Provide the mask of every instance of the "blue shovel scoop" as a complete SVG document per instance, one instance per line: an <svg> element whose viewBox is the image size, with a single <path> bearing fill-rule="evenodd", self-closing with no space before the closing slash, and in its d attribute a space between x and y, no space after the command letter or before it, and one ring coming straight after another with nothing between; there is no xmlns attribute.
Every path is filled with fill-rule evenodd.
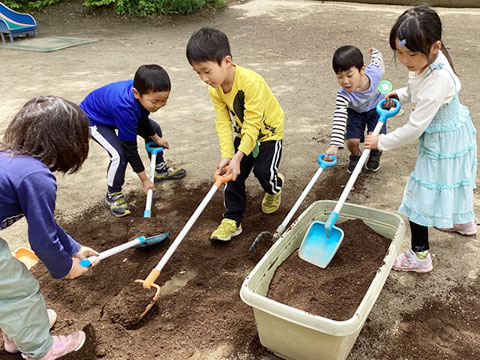
<svg viewBox="0 0 480 360"><path fill-rule="evenodd" d="M344 204L364 164L370 155L371 149L364 149L362 154L341 195L341 196L334 209L330 214L326 222L315 221L311 223L299 249L299 256L304 260L322 268L326 268L336 253L344 237L343 230L334 225ZM388 110L384 109L385 99L377 105L376 110L380 116L372 135L378 135L380 132L387 118L394 116L398 113L401 107L399 101L392 99L396 106Z"/></svg>
<svg viewBox="0 0 480 360"><path fill-rule="evenodd" d="M163 151L164 148L162 147L157 146L155 142L149 142L146 144L146 148L149 153L151 153L150 176L150 180L153 184L154 182L154 178L156 163L156 157L159 152ZM151 209L153 194L153 190L149 189L147 193L146 208L145 206L144 217L146 218L150 218L151 216Z"/></svg>
<svg viewBox="0 0 480 360"><path fill-rule="evenodd" d="M169 234L169 232L146 238L145 236L138 237L135 239L102 252L97 256L92 256L85 258L80 261L80 265L84 267L89 267L97 260L102 260L106 258L116 254L120 252L133 247L137 248L150 246L161 242L167 238Z"/></svg>

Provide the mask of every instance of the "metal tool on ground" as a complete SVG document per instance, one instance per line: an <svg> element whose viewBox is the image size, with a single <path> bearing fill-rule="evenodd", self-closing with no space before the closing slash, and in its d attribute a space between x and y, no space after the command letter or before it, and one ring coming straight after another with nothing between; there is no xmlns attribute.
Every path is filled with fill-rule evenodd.
<svg viewBox="0 0 480 360"><path fill-rule="evenodd" d="M147 151L151 154L150 171L150 180L153 184L155 179L154 177L156 169L156 158L158 153L163 151L164 148L157 146L155 142L147 142L146 147ZM153 196L153 190L149 189L147 193L146 205L144 213L144 218L151 218L151 208Z"/></svg>
<svg viewBox="0 0 480 360"><path fill-rule="evenodd" d="M89 267L97 260L102 260L125 250L134 247L138 248L141 247L145 247L157 244L168 238L169 232L146 238L145 236L138 237L135 239L102 252L97 256L92 256L85 258L80 261L80 265L84 267Z"/></svg>
<svg viewBox="0 0 480 360"><path fill-rule="evenodd" d="M13 251L13 256L26 265L27 269L29 269L29 270L40 261L38 257L36 255L31 249L24 247L20 247Z"/></svg>
<svg viewBox="0 0 480 360"><path fill-rule="evenodd" d="M150 302L146 307L145 311L139 316L139 319L143 318L146 314L153 306L160 296L160 286L154 283L159 276L161 271L175 251L200 215L215 193L219 189L222 184L232 180L232 175L225 176L216 174L214 174L215 183L195 211L161 259L156 266L149 274L145 280L136 280L136 282L142 283L144 288L147 289L154 287L156 291L154 296Z"/></svg>
<svg viewBox="0 0 480 360"><path fill-rule="evenodd" d="M271 242L274 243L283 233L303 201L306 197L322 173L324 169L328 167L333 166L337 163L337 158L331 154L330 156L333 160L329 161L323 159L326 154L322 154L318 156L317 161L320 165L318 169L299 197L283 221L278 227L273 235L270 232L266 231L261 232L255 239L249 249L249 252L253 252L257 243L266 237L271 236Z"/></svg>
<svg viewBox="0 0 480 360"><path fill-rule="evenodd" d="M310 225L299 249L299 256L304 260L322 268L326 268L339 248L344 236L343 230L334 225L344 204L355 182L371 152L370 148L364 150L343 191L334 209L330 214L326 222L314 221ZM396 106L388 110L384 109L385 100L380 101L376 109L380 116L372 135L378 135L380 132L387 118L394 116L399 112L401 106L398 100L392 99Z"/></svg>

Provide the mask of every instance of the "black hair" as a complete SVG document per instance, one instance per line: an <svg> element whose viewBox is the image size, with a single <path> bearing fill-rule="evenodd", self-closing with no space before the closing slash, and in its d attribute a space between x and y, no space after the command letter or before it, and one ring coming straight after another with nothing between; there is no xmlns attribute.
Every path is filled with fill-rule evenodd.
<svg viewBox="0 0 480 360"><path fill-rule="evenodd" d="M89 122L83 111L75 104L60 97L48 96L42 96L30 100L20 109L8 126L4 135L0 150L10 152L13 156L20 155L25 155L37 158L41 161L52 171L66 172L73 173L78 171L88 155L89 147Z"/></svg>
<svg viewBox="0 0 480 360"><path fill-rule="evenodd" d="M333 70L337 74L343 71L348 71L352 67L356 67L360 72L364 65L363 53L356 47L351 45L346 45L341 47L336 50L333 56L332 63Z"/></svg>
<svg viewBox="0 0 480 360"><path fill-rule="evenodd" d="M227 55L232 57L228 38L222 31L211 28L203 27L193 33L188 42L186 50L186 56L191 66L194 63L210 61L218 62L219 66Z"/></svg>
<svg viewBox="0 0 480 360"><path fill-rule="evenodd" d="M391 30L389 40L390 47L396 52L396 41L397 37L401 41L405 41L405 45L410 51L422 53L426 58L429 64L433 62L430 58L432 45L437 41L441 41L442 45L441 50L447 58L452 68L455 72L451 58L442 41L442 23L438 14L427 5L419 5L406 10L397 20Z"/></svg>
<svg viewBox="0 0 480 360"><path fill-rule="evenodd" d="M153 92L171 91L171 84L170 79L166 71L161 66L154 64L149 65L143 65L138 68L135 74L133 83L134 87L139 93L141 95Z"/></svg>

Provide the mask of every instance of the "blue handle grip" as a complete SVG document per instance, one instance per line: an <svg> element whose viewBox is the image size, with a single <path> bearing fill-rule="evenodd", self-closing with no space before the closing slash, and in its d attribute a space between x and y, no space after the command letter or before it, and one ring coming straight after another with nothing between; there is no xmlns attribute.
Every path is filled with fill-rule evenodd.
<svg viewBox="0 0 480 360"><path fill-rule="evenodd" d="M151 210L145 210L144 213L144 218L151 218Z"/></svg>
<svg viewBox="0 0 480 360"><path fill-rule="evenodd" d="M146 150L152 154L157 154L162 151L164 150L164 148L159 146L154 142L148 142L146 145Z"/></svg>
<svg viewBox="0 0 480 360"><path fill-rule="evenodd" d="M383 108L384 103L385 104L386 100L384 99L380 101L377 105L376 110L377 112L380 116L378 120L379 121L385 123L385 122L388 117L392 117L396 115L397 115L400 110L401 106L400 102L397 100L392 98L391 100L393 100L396 106L389 109L388 110Z"/></svg>
<svg viewBox="0 0 480 360"><path fill-rule="evenodd" d="M326 235L327 237L331 237L332 233L332 228L335 224L336 221L339 216L339 213L335 212L332 211L325 225L325 229Z"/></svg>
<svg viewBox="0 0 480 360"><path fill-rule="evenodd" d="M334 160L330 161L327 161L322 158L326 155L323 153L318 156L317 161L320 165L321 168L324 169L327 167L334 166L337 162L337 158L333 155L328 155Z"/></svg>
<svg viewBox="0 0 480 360"><path fill-rule="evenodd" d="M91 262L88 258L85 258L80 261L80 265L83 267L90 267L92 263Z"/></svg>

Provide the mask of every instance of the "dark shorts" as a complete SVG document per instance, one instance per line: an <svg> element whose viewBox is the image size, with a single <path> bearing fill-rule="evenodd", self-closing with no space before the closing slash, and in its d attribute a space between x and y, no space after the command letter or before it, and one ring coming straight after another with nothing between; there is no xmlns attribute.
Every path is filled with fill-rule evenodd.
<svg viewBox="0 0 480 360"><path fill-rule="evenodd" d="M364 142L365 136L365 129L367 129L367 132L373 132L376 125L378 121L379 115L375 109L363 113L359 113L349 108L348 113L347 127L345 139L352 139L350 138L360 139L360 142ZM380 132L382 134L386 134L386 123L382 128Z"/></svg>

